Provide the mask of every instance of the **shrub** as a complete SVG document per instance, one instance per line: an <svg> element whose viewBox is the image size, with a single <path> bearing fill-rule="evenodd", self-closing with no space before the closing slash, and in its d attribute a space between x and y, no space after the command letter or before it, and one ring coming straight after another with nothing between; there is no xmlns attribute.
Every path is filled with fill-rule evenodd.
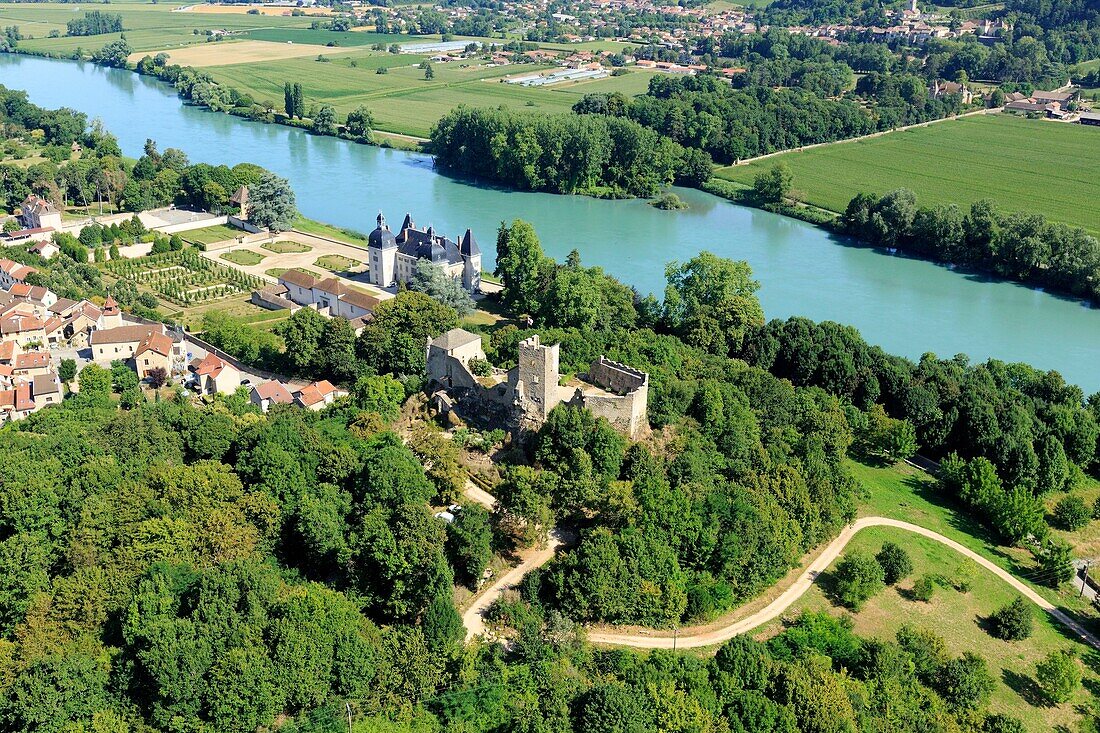
<svg viewBox="0 0 1100 733"><path fill-rule="evenodd" d="M1070 494L1061 499L1054 508L1053 515L1053 522L1056 527L1068 531L1075 531L1084 527L1090 521L1092 513L1082 498L1075 494Z"/></svg>
<svg viewBox="0 0 1100 733"><path fill-rule="evenodd" d="M1031 635L1033 626L1033 616L1031 608L1021 596L1017 596L1013 601L994 612L989 619L990 625L990 633L997 638L1010 641L1015 641L1025 639Z"/></svg>
<svg viewBox="0 0 1100 733"><path fill-rule="evenodd" d="M1052 652L1037 664L1036 671L1036 682L1044 697L1052 704L1056 704L1066 702L1080 686L1082 681L1082 673L1075 654L1072 649L1060 649Z"/></svg>
<svg viewBox="0 0 1100 733"><path fill-rule="evenodd" d="M998 713L987 716L982 725L981 729L982 733L1026 733L1027 730L1021 721L1010 716Z"/></svg>
<svg viewBox="0 0 1100 733"><path fill-rule="evenodd" d="M835 591L840 601L854 610L859 610L865 601L880 591L884 586L884 570L875 558L865 553L854 552L848 554L838 565L834 573Z"/></svg>
<svg viewBox="0 0 1100 733"><path fill-rule="evenodd" d="M909 575L913 569L912 561L907 552L897 544L890 542L885 542L875 558L882 568L886 585L892 586Z"/></svg>
<svg viewBox="0 0 1100 733"><path fill-rule="evenodd" d="M475 357L469 360L468 365L472 373L476 376L487 377L492 375L493 368L491 363L486 360Z"/></svg>
<svg viewBox="0 0 1100 733"><path fill-rule="evenodd" d="M928 602L932 599L934 592L936 583L932 576L927 574L919 577L915 582L912 589L912 595L914 599L926 602Z"/></svg>

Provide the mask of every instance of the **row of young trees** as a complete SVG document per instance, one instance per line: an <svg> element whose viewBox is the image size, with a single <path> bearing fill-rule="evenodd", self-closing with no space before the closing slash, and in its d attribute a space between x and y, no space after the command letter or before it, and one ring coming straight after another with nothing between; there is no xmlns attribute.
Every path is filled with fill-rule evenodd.
<svg viewBox="0 0 1100 733"><path fill-rule="evenodd" d="M946 263L991 271L1003 277L1094 300L1100 300L1100 242L1081 228L1047 221L1040 213L999 213L989 201L975 201L966 214L954 204L918 208L916 194L906 189L898 189L881 195L859 194L851 200L841 220L841 226L845 232L876 245L893 248Z"/></svg>

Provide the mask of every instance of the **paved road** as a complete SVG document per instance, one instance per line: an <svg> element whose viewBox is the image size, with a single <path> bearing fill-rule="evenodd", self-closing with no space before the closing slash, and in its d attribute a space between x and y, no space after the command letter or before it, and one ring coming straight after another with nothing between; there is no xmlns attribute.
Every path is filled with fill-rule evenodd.
<svg viewBox="0 0 1100 733"><path fill-rule="evenodd" d="M803 595L840 554L856 533L867 527L884 526L905 530L939 542L971 560L998 577L1070 630L1084 643L1100 649L1100 640L1025 584L993 562L957 542L931 530L907 522L881 517L864 517L845 528L781 595L759 611L716 628L696 629L680 629L674 637L662 632L647 634L591 631L586 637L593 643L634 647L667 649L705 647L719 644L777 618ZM546 549L531 555L484 592L463 617L468 640L484 632L483 611L506 590L518 584L524 575L552 558L556 548L562 544L560 536L555 536Z"/></svg>

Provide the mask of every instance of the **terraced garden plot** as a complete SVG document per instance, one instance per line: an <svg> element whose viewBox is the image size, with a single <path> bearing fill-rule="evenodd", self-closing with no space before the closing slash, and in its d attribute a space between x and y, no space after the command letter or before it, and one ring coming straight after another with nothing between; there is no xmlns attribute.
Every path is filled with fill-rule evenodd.
<svg viewBox="0 0 1100 733"><path fill-rule="evenodd" d="M104 267L116 277L128 279L141 284L157 293L163 298L181 307L199 304L251 290L264 284L261 278L245 274L234 268L214 263L192 249L147 256L142 258L111 260Z"/></svg>

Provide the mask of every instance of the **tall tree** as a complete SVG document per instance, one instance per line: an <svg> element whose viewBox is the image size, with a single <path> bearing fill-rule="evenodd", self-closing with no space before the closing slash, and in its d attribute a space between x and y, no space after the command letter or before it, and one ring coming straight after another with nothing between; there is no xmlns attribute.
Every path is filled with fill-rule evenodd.
<svg viewBox="0 0 1100 733"><path fill-rule="evenodd" d="M249 191L249 220L258 226L270 229L277 232L291 229L298 215L295 196L287 180L272 173L266 171Z"/></svg>

